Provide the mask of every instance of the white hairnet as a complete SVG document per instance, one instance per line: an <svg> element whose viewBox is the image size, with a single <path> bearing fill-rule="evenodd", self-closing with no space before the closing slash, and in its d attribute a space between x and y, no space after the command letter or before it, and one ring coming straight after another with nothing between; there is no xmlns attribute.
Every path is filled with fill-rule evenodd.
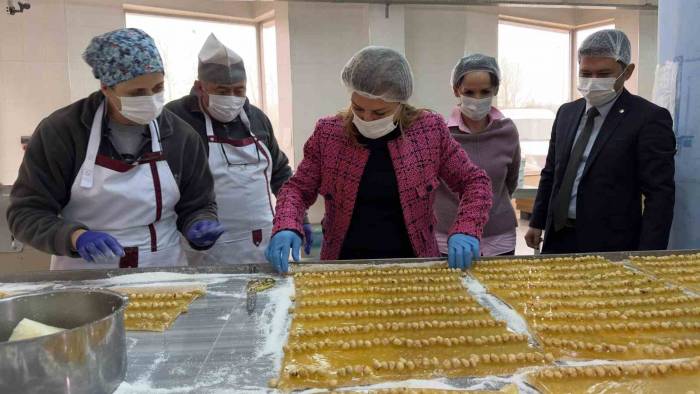
<svg viewBox="0 0 700 394"><path fill-rule="evenodd" d="M198 58L198 79L201 80L221 84L232 84L246 80L246 73L243 60L238 54L219 41L213 33L209 35L199 53Z"/></svg>
<svg viewBox="0 0 700 394"><path fill-rule="evenodd" d="M578 57L579 63L583 56L600 57L612 58L627 65L631 64L631 45L629 40L625 33L620 30L614 29L608 29L595 32L585 39L578 51Z"/></svg>
<svg viewBox="0 0 700 394"><path fill-rule="evenodd" d="M468 55L460 59L460 60L454 68L452 74L452 86L455 87L459 85L463 76L470 72L477 71L486 71L495 76L500 85L501 75L500 70L496 59L490 56L477 53L475 54Z"/></svg>
<svg viewBox="0 0 700 394"><path fill-rule="evenodd" d="M376 46L370 46L361 50L352 57L343 69L341 76L344 85L349 89L367 97L381 99L388 102L405 102L411 97L413 88L412 73L409 63L403 55L393 49Z"/></svg>

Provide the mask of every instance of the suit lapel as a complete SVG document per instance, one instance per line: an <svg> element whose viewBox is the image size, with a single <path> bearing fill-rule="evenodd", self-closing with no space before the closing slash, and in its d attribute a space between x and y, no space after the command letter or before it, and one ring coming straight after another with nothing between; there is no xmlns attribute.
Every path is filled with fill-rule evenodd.
<svg viewBox="0 0 700 394"><path fill-rule="evenodd" d="M595 141L588 158L582 175L582 179L586 175L592 164L605 145L608 141L628 112L627 104L630 93L626 90L624 90L611 109L606 118Z"/></svg>

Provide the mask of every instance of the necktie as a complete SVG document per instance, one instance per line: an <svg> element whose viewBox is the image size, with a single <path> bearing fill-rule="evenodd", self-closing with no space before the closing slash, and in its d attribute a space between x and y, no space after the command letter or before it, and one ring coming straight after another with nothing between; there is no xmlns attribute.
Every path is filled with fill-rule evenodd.
<svg viewBox="0 0 700 394"><path fill-rule="evenodd" d="M555 231L559 231L565 227L568 218L568 214L572 191L582 156L589 142L593 129L595 118L599 115L599 111L595 107L591 107L586 114L587 118L583 130L577 139L570 154L560 188L556 196L553 201L553 222Z"/></svg>

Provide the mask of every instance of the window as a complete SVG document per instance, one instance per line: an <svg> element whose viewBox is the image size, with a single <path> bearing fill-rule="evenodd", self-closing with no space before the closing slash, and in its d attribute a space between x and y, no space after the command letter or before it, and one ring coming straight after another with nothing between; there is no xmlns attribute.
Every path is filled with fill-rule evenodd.
<svg viewBox="0 0 700 394"><path fill-rule="evenodd" d="M507 21L499 21L498 58L502 79L498 97L498 106L506 116L512 119L518 128L522 152L521 173L527 186L536 186L539 172L544 165L546 158L551 130L557 108L571 99L571 36L569 30L556 29Z"/></svg>
<svg viewBox="0 0 700 394"><path fill-rule="evenodd" d="M263 107L270 120L274 130L279 130L279 101L277 75L276 36L275 21L269 21L261 24L261 34L262 72L263 76L262 80L263 84ZM279 141L281 145L283 141Z"/></svg>
<svg viewBox="0 0 700 394"><path fill-rule="evenodd" d="M568 30L559 30L530 25L501 21L499 25L499 44L498 58L503 77L498 97L498 103L501 108L508 109L546 109L554 111L563 103L569 101L570 97L571 78L570 55L570 35Z"/></svg>
<svg viewBox="0 0 700 394"><path fill-rule="evenodd" d="M165 72L165 98L166 102L189 94L194 80L197 78L198 53L209 34L214 33L220 41L233 50L243 58L245 65L247 77L247 94L250 101L256 105L260 102L259 69L257 35L257 27L253 24L212 21L181 17L174 17L126 12L126 26L142 29L154 38L164 62Z"/></svg>

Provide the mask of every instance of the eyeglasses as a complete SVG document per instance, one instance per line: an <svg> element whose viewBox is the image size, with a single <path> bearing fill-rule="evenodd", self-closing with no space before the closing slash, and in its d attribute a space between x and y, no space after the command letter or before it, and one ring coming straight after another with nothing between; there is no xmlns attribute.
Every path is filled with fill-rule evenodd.
<svg viewBox="0 0 700 394"><path fill-rule="evenodd" d="M224 144L219 144L220 146L221 152L226 162L228 167L244 167L248 165L258 165L261 161L260 151L257 139L254 139L254 144L256 151L257 161L249 162L236 163L232 163L229 159L227 154L224 148Z"/></svg>

